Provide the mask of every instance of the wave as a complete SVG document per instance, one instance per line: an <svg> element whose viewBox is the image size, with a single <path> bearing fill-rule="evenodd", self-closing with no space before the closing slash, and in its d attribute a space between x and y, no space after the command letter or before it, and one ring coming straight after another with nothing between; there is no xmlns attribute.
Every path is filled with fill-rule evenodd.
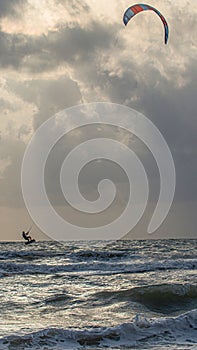
<svg viewBox="0 0 197 350"><path fill-rule="evenodd" d="M173 256L176 259L182 258L189 259L194 257L196 246L197 248L197 240L153 240L142 240L140 241L117 241L109 243L100 241L93 242L89 241L87 242L83 241L78 243L74 242L62 242L62 243L50 241L42 242L37 242L32 246L26 246L23 242L1 243L0 260L10 260L17 259L32 260L57 257L69 257L74 260L91 260L95 259L99 260L116 259L116 258L120 259L129 257L130 259L143 258L146 256L158 258L162 255L165 258L169 258Z"/></svg>
<svg viewBox="0 0 197 350"><path fill-rule="evenodd" d="M156 313L169 314L191 310L195 308L197 304L197 285L185 284L160 284L158 285L153 285L138 287L120 291L104 291L96 293L92 296L92 302L96 301L98 305L103 305L126 301L127 302L136 302L141 304L151 311Z"/></svg>
<svg viewBox="0 0 197 350"><path fill-rule="evenodd" d="M92 328L84 329L71 329L49 328L30 333L28 334L7 336L0 339L0 343L1 349L22 349L26 348L39 349L67 349L78 349L91 346L102 348L110 347L111 349L119 347L129 347L150 346L152 349L155 343L158 347L158 344L175 345L173 344L185 345L184 350L188 344L188 346L197 345L197 310L194 310L176 317L160 318L146 318L138 314L131 322L111 327Z"/></svg>
<svg viewBox="0 0 197 350"><path fill-rule="evenodd" d="M93 249L84 250L80 249L73 252L72 249L65 250L61 247L60 251L58 251L56 245L54 250L43 250L39 249L35 250L7 251L1 252L0 257L0 261L7 261L7 260L11 261L15 260L19 261L21 260L27 261L31 261L49 258L68 258L74 261L89 260L99 260L118 259L126 258L127 257L132 258L131 251L115 251L91 250ZM133 254L133 258L140 258L140 256L136 256L136 254Z"/></svg>
<svg viewBox="0 0 197 350"><path fill-rule="evenodd" d="M15 260L19 261L22 260L26 261L41 260L48 258L54 258L63 257L67 254L55 251L50 251L34 250L30 250L28 251L9 251L1 252L0 257L0 262L1 260L4 261L8 260L10 261Z"/></svg>
<svg viewBox="0 0 197 350"><path fill-rule="evenodd" d="M41 304L49 304L53 305L60 304L64 304L70 302L70 301L72 298L67 294L62 293L60 294L56 294L41 301L33 303L34 305Z"/></svg>
<svg viewBox="0 0 197 350"><path fill-rule="evenodd" d="M131 253L130 251L115 251L111 250L106 251L94 250L81 250L77 252L76 252L72 255L74 258L79 259L81 260L82 258L87 260L96 259L100 260L115 259L119 258L118 259L129 256L131 258L132 258ZM136 258L135 254L134 257Z"/></svg>
<svg viewBox="0 0 197 350"><path fill-rule="evenodd" d="M195 270L197 267L197 259L181 259L173 260L175 259L157 260L150 260L143 261L139 260L135 261L131 260L127 261L122 260L118 261L97 261L87 262L86 260L79 262L73 262L69 260L59 259L55 258L53 262L48 263L47 259L42 262L38 261L33 264L32 263L4 262L0 262L0 277L13 274L55 274L60 272L63 273L85 273L97 275L107 275L141 273L156 271L175 270Z"/></svg>

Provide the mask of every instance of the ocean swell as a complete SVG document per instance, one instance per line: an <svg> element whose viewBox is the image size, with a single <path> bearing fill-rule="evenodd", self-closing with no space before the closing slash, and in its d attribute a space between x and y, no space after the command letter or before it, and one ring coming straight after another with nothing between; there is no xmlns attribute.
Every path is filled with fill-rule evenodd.
<svg viewBox="0 0 197 350"><path fill-rule="evenodd" d="M143 305L151 311L160 313L165 314L181 311L185 311L194 309L197 304L197 285L185 284L160 284L156 285L152 285L140 287L137 287L125 290L117 291L106 291L95 293L92 297L93 301L97 301L98 303L105 304L116 302L128 301L137 302Z"/></svg>

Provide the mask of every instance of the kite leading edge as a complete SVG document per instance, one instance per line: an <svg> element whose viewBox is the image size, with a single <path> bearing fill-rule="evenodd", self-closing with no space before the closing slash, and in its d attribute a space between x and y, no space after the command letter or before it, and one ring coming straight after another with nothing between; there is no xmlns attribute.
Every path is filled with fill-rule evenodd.
<svg viewBox="0 0 197 350"><path fill-rule="evenodd" d="M163 23L164 27L165 34L164 39L165 45L168 42L169 30L167 22L163 15L155 8L149 5L145 4L135 4L127 9L124 14L123 19L124 24L127 25L128 22L137 14L142 11L147 10L151 10L155 12L160 18Z"/></svg>

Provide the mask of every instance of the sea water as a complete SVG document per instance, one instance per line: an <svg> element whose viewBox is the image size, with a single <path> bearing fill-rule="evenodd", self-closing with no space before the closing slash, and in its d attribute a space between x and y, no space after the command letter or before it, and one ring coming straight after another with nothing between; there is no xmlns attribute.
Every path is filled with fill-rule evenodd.
<svg viewBox="0 0 197 350"><path fill-rule="evenodd" d="M39 242L26 246L23 242L15 243L0 243L0 350L9 349L39 349L43 350L82 349L129 349L174 350L197 349L197 240L144 240L138 241L96 242L69 242L65 243L49 242Z"/></svg>

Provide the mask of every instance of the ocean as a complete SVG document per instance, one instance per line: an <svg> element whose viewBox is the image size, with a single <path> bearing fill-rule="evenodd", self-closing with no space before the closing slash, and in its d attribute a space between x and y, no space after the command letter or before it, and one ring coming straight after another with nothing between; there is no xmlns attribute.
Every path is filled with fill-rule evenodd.
<svg viewBox="0 0 197 350"><path fill-rule="evenodd" d="M0 243L0 350L9 349L19 350L34 349L44 350L81 349L109 349L174 350L197 349L197 240L140 240L142 241L86 242L68 242L64 243L50 242L38 242L27 246L22 242Z"/></svg>

